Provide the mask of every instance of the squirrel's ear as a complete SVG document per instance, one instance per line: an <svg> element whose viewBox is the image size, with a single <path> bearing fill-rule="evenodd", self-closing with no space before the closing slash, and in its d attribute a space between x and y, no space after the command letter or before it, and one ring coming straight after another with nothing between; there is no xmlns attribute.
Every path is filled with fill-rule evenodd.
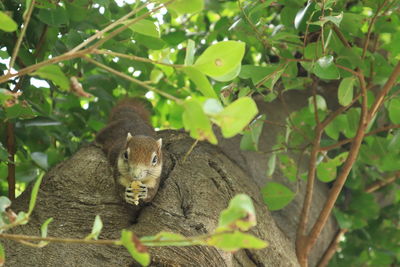
<svg viewBox="0 0 400 267"><path fill-rule="evenodd" d="M158 149L161 149L162 145L162 138L161 138L156 141L157 143Z"/></svg>
<svg viewBox="0 0 400 267"><path fill-rule="evenodd" d="M132 136L130 132L128 132L127 136L127 140L125 141L129 142L132 138Z"/></svg>

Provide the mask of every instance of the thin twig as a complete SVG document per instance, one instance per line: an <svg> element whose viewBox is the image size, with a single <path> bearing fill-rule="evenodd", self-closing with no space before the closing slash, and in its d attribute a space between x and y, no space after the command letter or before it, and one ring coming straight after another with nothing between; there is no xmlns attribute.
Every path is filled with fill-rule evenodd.
<svg viewBox="0 0 400 267"><path fill-rule="evenodd" d="M193 150L198 143L199 141L200 140L196 139L191 146L183 158L182 162L184 163L189 155L190 155Z"/></svg>
<svg viewBox="0 0 400 267"><path fill-rule="evenodd" d="M100 50L96 49L92 52L95 54L103 54L110 55L118 57L125 58L132 60L141 62L145 62L153 64L158 64L176 68L181 68L185 66L183 65L175 64L171 64L153 60L146 58L140 57L133 55L129 55L121 53L110 51L104 50Z"/></svg>
<svg viewBox="0 0 400 267"><path fill-rule="evenodd" d="M127 75L127 74L118 71L105 65L94 60L84 55L83 59L100 67L114 74L123 78L139 85L149 90L159 94L165 97L174 101L178 104L182 104L182 100L176 97L151 86L144 82Z"/></svg>
<svg viewBox="0 0 400 267"><path fill-rule="evenodd" d="M376 19L377 19L379 14L383 7L387 4L388 0L385 0L378 8L376 11L375 15L373 17L369 26L366 38L364 45L362 54L361 59L364 59L366 55L366 51L367 52L370 39L370 34L371 36L373 26L375 23Z"/></svg>
<svg viewBox="0 0 400 267"><path fill-rule="evenodd" d="M395 84L397 80L397 79L400 75L400 62L399 60L396 66L392 72L388 80L383 87L379 93L369 113L369 119L373 118L375 115L380 106L383 104L385 96L387 95L390 90Z"/></svg>
<svg viewBox="0 0 400 267"><path fill-rule="evenodd" d="M377 181L366 187L365 192L367 193L371 193L376 191L385 186L394 182L398 179L400 178L400 172L397 172L396 174L390 177L383 180L381 180Z"/></svg>
<svg viewBox="0 0 400 267"><path fill-rule="evenodd" d="M342 146L345 144L352 142L355 139L353 138L349 138L340 141L334 144L320 148L320 151L328 151ZM365 134L365 137L373 135L380 132L388 131L388 130L400 128L400 124L395 124L397 125L391 125L380 128Z"/></svg>
<svg viewBox="0 0 400 267"><path fill-rule="evenodd" d="M30 2L30 6L28 7L28 11L26 16L22 30L18 38L14 49L12 55L9 66L8 73L6 74L10 74L11 70L13 67L17 56L24 36L29 24L33 9L35 4L35 0L33 0Z"/></svg>

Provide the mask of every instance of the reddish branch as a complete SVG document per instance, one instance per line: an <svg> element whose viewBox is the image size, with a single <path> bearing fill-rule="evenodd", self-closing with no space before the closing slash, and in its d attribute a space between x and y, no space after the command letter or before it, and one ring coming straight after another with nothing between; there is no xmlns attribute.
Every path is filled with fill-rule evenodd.
<svg viewBox="0 0 400 267"><path fill-rule="evenodd" d="M327 266L330 260L336 252L338 248L339 244L339 243L342 238L348 231L349 230L345 228L339 230L331 242L317 266L319 267L323 267ZM375 182L372 184L366 187L365 192L368 193L372 193L387 185L392 183L398 179L400 178L400 172L397 172L395 175L389 178Z"/></svg>

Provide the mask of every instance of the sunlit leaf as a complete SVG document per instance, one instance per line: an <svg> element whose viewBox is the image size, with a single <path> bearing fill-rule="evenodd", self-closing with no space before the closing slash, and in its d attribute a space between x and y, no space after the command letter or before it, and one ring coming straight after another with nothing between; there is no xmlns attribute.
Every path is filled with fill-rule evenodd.
<svg viewBox="0 0 400 267"><path fill-rule="evenodd" d="M245 49L245 43L236 41L223 41L213 45L209 47L202 53L193 66L198 70L207 75L211 77L220 77L229 73L235 70L241 62L244 55Z"/></svg>
<svg viewBox="0 0 400 267"><path fill-rule="evenodd" d="M212 236L207 241L208 244L216 247L225 251L233 252L238 250L242 248L249 249L261 249L267 247L268 243L249 234L243 233L239 231L235 231L232 233L225 233Z"/></svg>
<svg viewBox="0 0 400 267"><path fill-rule="evenodd" d="M216 116L216 121L219 125L221 127L222 133L225 138L233 137L244 129L251 121L258 112L257 107L253 99L249 97L242 97L232 103ZM246 112L242 111L246 110Z"/></svg>
<svg viewBox="0 0 400 267"><path fill-rule="evenodd" d="M97 240L99 235L100 235L101 231L103 227L103 224L99 215L96 215L92 229L91 233L84 239L88 240L92 239Z"/></svg>
<svg viewBox="0 0 400 267"><path fill-rule="evenodd" d="M186 130L190 132L191 137L196 139L203 140L208 140L210 143L215 144L217 143L217 140L212 129L210 120L205 114L200 104L196 100L190 99L184 102L184 108L185 110L182 116L183 122Z"/></svg>
<svg viewBox="0 0 400 267"><path fill-rule="evenodd" d="M60 87L60 89L64 90L68 90L69 88L69 81L61 69L61 68L56 65L48 65L42 67L31 74L32 75L36 75L44 79L48 79L50 80Z"/></svg>
<svg viewBox="0 0 400 267"><path fill-rule="evenodd" d="M181 69L195 84L197 89L205 96L207 97L218 98L217 95L214 90L206 76L202 73L196 69L192 67L186 67Z"/></svg>
<svg viewBox="0 0 400 267"><path fill-rule="evenodd" d="M340 78L340 74L338 70L333 61L333 56L328 55L317 60L316 64L314 65L313 72L319 77L323 79L336 79Z"/></svg>
<svg viewBox="0 0 400 267"><path fill-rule="evenodd" d="M195 49L195 42L192 40L190 38L187 42L186 53L184 64L184 65L188 66L193 65L194 61Z"/></svg>
<svg viewBox="0 0 400 267"><path fill-rule="evenodd" d="M155 22L149 20L143 19L142 19L129 26L129 27L132 31L156 38L159 38L160 36L160 30L158 26ZM125 21L124 24L127 24L131 21L129 20L127 21Z"/></svg>
<svg viewBox="0 0 400 267"><path fill-rule="evenodd" d="M203 10L204 6L204 0L193 0L189 1L185 0L177 0L172 3L173 4L168 5L168 8L180 15L188 13L195 13L200 11ZM168 0L158 0L163 3L168 2Z"/></svg>
<svg viewBox="0 0 400 267"><path fill-rule="evenodd" d="M0 210L1 214L2 212L6 212L5 211L11 204L10 198L9 200L8 198L4 196L0 196Z"/></svg>
<svg viewBox="0 0 400 267"><path fill-rule="evenodd" d="M8 32L12 32L17 30L18 26L16 22L5 13L1 11L0 12L0 30L2 30Z"/></svg>
<svg viewBox="0 0 400 267"><path fill-rule="evenodd" d="M32 189L31 196L29 204L28 214L30 215L32 212L36 204L37 197L39 189L43 176L40 177L39 176L35 183Z"/></svg>
<svg viewBox="0 0 400 267"><path fill-rule="evenodd" d="M256 224L255 210L252 202L250 197L244 194L239 194L234 197L230 202L228 208L222 211L220 215L218 226L216 232L218 232L235 229L239 229L243 231L246 231L252 227L254 227Z"/></svg>
<svg viewBox="0 0 400 267"><path fill-rule="evenodd" d="M395 98L391 100L388 107L389 115L390 120L394 123L396 124L400 124L400 98Z"/></svg>
<svg viewBox="0 0 400 267"><path fill-rule="evenodd" d="M151 254L147 253L147 249L134 234L130 231L123 229L121 233L121 241L122 245L126 248L132 257L134 259L143 266L148 266L150 263L150 255Z"/></svg>

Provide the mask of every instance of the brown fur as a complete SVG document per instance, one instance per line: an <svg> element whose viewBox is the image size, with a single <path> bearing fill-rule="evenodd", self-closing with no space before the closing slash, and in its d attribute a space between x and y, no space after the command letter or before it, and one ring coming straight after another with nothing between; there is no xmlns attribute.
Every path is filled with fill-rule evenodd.
<svg viewBox="0 0 400 267"><path fill-rule="evenodd" d="M131 98L127 98L118 102L111 112L108 124L96 135L95 144L101 146L114 170L114 175L118 182L125 187L128 187L132 181L136 179L132 175L132 170L140 168L145 170L143 172L149 175L143 178L148 185L150 194L144 201L151 201L157 191L159 182L159 175L161 171L162 161L162 155L161 150L155 138L155 132L150 123L150 112L145 108L145 104L137 99ZM159 160L155 166L152 165L152 158L155 153ZM128 160L124 160L124 152L128 152ZM129 132L133 138L127 138Z"/></svg>

